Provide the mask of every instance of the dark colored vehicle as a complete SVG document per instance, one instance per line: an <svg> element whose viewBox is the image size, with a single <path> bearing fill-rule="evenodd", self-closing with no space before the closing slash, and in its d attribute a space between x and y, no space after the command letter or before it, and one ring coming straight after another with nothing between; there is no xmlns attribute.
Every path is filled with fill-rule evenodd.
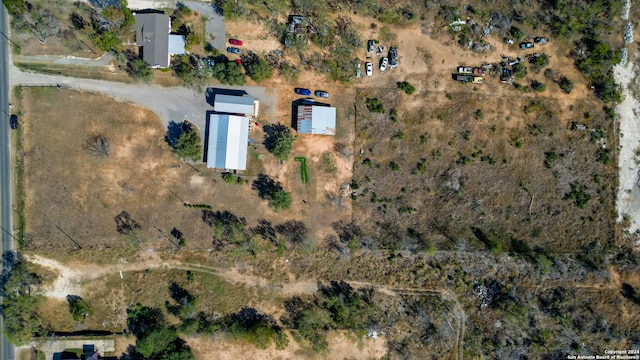
<svg viewBox="0 0 640 360"><path fill-rule="evenodd" d="M505 83L508 82L512 75L513 74L511 70L505 67L503 67L501 73L500 80Z"/></svg>
<svg viewBox="0 0 640 360"><path fill-rule="evenodd" d="M548 42L548 39L544 37L535 37L534 39L534 43L539 44L543 44Z"/></svg>
<svg viewBox="0 0 640 360"><path fill-rule="evenodd" d="M392 67L392 68L397 66L398 55L396 47L391 47L389 50L388 56L389 58L389 66Z"/></svg>
<svg viewBox="0 0 640 360"><path fill-rule="evenodd" d="M233 45L242 46L243 44L244 43L240 40L234 39L229 39L229 43Z"/></svg>
<svg viewBox="0 0 640 360"><path fill-rule="evenodd" d="M374 51L375 45L375 41L373 40L368 40L367 45L367 52L369 53L373 53Z"/></svg>
<svg viewBox="0 0 640 360"><path fill-rule="evenodd" d="M18 119L17 115L13 114L10 117L10 125L11 129L17 129L18 127Z"/></svg>
<svg viewBox="0 0 640 360"><path fill-rule="evenodd" d="M472 82L473 80L473 76L469 75L457 74L452 74L452 76L453 80L461 82Z"/></svg>
<svg viewBox="0 0 640 360"><path fill-rule="evenodd" d="M530 42L523 42L519 44L521 50L522 49L529 49L534 47L534 43Z"/></svg>
<svg viewBox="0 0 640 360"><path fill-rule="evenodd" d="M309 89L301 88L295 88L294 91L296 94L308 96L311 95L311 91Z"/></svg>
<svg viewBox="0 0 640 360"><path fill-rule="evenodd" d="M235 54L241 54L241 50L237 48L233 47L227 47L227 52Z"/></svg>
<svg viewBox="0 0 640 360"><path fill-rule="evenodd" d="M316 97L329 98L329 93L325 91L317 90L314 93L314 94Z"/></svg>

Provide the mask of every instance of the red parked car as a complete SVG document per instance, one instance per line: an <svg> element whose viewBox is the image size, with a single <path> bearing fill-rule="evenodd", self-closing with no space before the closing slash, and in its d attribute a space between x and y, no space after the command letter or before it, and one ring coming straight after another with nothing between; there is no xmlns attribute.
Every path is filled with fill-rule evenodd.
<svg viewBox="0 0 640 360"><path fill-rule="evenodd" d="M235 62L237 65L242 65L242 60L240 59L236 59Z"/></svg>
<svg viewBox="0 0 640 360"><path fill-rule="evenodd" d="M244 43L240 40L234 39L229 39L229 43L233 45L242 46L243 44Z"/></svg>

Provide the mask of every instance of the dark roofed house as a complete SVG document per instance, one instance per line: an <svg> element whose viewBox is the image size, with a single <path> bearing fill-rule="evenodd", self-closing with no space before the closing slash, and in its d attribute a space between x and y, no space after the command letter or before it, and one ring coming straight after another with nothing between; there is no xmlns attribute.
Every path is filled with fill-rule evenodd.
<svg viewBox="0 0 640 360"><path fill-rule="evenodd" d="M141 46L142 59L154 68L165 68L169 66L170 59L169 38L169 34L171 30L171 22L169 16L161 13L134 13L136 24L136 45Z"/></svg>

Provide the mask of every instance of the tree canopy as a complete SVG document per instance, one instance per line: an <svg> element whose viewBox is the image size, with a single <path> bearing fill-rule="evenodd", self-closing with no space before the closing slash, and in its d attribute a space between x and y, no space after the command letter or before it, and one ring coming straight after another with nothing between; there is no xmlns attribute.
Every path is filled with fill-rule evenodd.
<svg viewBox="0 0 640 360"><path fill-rule="evenodd" d="M197 131L193 127L189 126L185 126L182 133L177 137L174 149L176 153L180 158L195 161L199 161L202 157L202 146L200 137Z"/></svg>
<svg viewBox="0 0 640 360"><path fill-rule="evenodd" d="M231 85L244 85L246 81L245 75L241 72L240 67L234 62L223 62L215 64L213 71L213 77L219 80L221 83Z"/></svg>
<svg viewBox="0 0 640 360"><path fill-rule="evenodd" d="M276 124L274 125L266 125L264 128L266 136L264 142L265 147L277 158L281 160L286 160L288 157L291 151L293 141L295 140L289 128L280 124Z"/></svg>
<svg viewBox="0 0 640 360"><path fill-rule="evenodd" d="M34 274L30 272L25 261L18 259L17 262L9 272L3 287L3 296L2 313L6 330L6 335L13 344L18 345L22 345L28 343L33 337L44 335L45 331L45 327L42 318L37 311L39 306L44 302L45 298L40 295L32 295L32 287L38 284L39 280Z"/></svg>

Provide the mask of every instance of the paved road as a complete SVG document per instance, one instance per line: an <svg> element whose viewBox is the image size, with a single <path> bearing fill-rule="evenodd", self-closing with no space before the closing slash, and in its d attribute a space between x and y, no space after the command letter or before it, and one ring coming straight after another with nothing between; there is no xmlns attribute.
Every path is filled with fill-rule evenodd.
<svg viewBox="0 0 640 360"><path fill-rule="evenodd" d="M0 155L0 221L2 229L2 252L13 250L11 200L11 185L12 183L10 159L9 112L9 81L8 74L9 60L8 23L8 18L4 5L0 5L0 28L2 39L0 47ZM13 346L4 335L4 323L0 320L0 332L2 336L2 340L0 343L0 353L3 360L14 360L15 350Z"/></svg>

